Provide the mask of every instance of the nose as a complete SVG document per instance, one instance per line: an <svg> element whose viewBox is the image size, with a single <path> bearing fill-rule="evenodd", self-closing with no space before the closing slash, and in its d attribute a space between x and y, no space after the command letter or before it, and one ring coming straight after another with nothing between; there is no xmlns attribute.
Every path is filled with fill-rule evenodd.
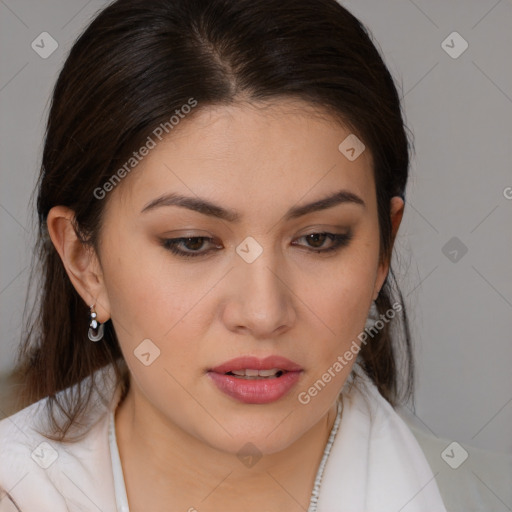
<svg viewBox="0 0 512 512"><path fill-rule="evenodd" d="M237 263L236 268L230 274L231 283L229 297L223 311L223 317L225 324L232 332L246 332L256 339L263 339L281 334L291 328L296 318L295 304L297 299L289 282L290 278L284 267L282 260L269 249L265 249L259 257L250 264L240 259Z"/></svg>

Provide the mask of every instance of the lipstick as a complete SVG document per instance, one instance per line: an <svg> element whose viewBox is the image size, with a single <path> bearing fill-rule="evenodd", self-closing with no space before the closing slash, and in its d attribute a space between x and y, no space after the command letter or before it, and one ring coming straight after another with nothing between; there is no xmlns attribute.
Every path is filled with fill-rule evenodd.
<svg viewBox="0 0 512 512"><path fill-rule="evenodd" d="M243 403L252 404L264 404L274 402L287 395L297 383L303 371L301 367L288 359L281 356L270 356L262 359L251 356L243 356L229 361L210 369L207 374L219 390L225 394Z"/></svg>

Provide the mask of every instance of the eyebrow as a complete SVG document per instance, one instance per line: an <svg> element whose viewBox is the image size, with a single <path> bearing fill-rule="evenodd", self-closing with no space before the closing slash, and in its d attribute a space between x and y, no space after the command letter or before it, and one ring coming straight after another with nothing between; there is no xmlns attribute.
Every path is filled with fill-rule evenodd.
<svg viewBox="0 0 512 512"><path fill-rule="evenodd" d="M141 212L142 213L164 206L177 206L181 207L230 222L239 222L242 216L236 211L227 209L202 198L185 196L175 193L171 193L159 197L151 201L145 205ZM341 190L322 199L303 205L291 207L284 216L285 221L292 220L313 212L327 209L342 204L356 204L366 208L365 202L358 195L346 190Z"/></svg>

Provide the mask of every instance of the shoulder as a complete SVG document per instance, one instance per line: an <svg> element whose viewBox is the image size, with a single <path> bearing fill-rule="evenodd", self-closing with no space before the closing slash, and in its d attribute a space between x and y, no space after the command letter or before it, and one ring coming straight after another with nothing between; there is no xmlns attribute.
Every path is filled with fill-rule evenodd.
<svg viewBox="0 0 512 512"><path fill-rule="evenodd" d="M388 475L388 479L392 479L401 472L403 481L428 478L433 476L424 453L411 430L395 409L380 393L375 385L359 366L356 370L359 378L358 386L347 397L350 404L352 413L351 426L357 425L366 438L369 460L372 465L371 470L385 469L393 465L396 471L395 475Z"/></svg>
<svg viewBox="0 0 512 512"><path fill-rule="evenodd" d="M0 484L2 484L6 473L12 473L12 469L31 465L27 463L32 460L32 453L39 443L43 442L45 438L37 431L38 425L44 413L46 406L46 399L44 399L0 421L0 459L2 463L0 466Z"/></svg>
<svg viewBox="0 0 512 512"><path fill-rule="evenodd" d="M381 512L401 510L413 511L446 512L433 474L421 449L412 432L391 405L382 396L374 384L359 366L355 365L353 371L356 378L350 377L342 393L343 413L338 435L332 449L332 454L326 467L325 482L327 486L325 499L329 505L338 502L344 495L348 510L369 510Z"/></svg>
<svg viewBox="0 0 512 512"><path fill-rule="evenodd" d="M46 409L47 400L44 399L0 421L0 497L1 509L9 510L6 503L15 503L24 511L23 502L27 508L35 510L40 496L47 496L49 506L55 504L57 509L65 504L56 491L56 486L53 480L54 471L51 467L59 457L60 450L56 443L49 441L37 431Z"/></svg>
<svg viewBox="0 0 512 512"><path fill-rule="evenodd" d="M0 511L9 510L7 503L13 502L24 512L51 510L55 512L74 510L89 510L96 507L105 510L111 508L113 482L111 478L110 451L108 441L108 432L111 403L95 407L88 419L90 426L80 440L72 442L57 442L44 437L44 428L49 400L45 398L0 421ZM102 474L102 478L98 479L98 474Z"/></svg>

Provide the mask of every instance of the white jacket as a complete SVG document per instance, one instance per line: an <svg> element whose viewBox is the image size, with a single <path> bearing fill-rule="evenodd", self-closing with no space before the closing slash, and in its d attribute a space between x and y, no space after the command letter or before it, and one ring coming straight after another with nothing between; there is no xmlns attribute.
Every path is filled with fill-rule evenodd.
<svg viewBox="0 0 512 512"><path fill-rule="evenodd" d="M97 401L98 405L90 417L90 428L83 439L74 443L57 443L44 438L34 430L43 413L46 398L7 418L0 421L0 512L75 512L80 511L127 512L126 495L113 424L113 412L119 402L121 389L111 386L110 401ZM361 369L356 364L353 371L359 374L359 385L343 388L343 412L340 426L324 471L318 504L317 512L446 512L433 474L420 447L410 430ZM107 375L113 384L113 370L106 366Z"/></svg>

